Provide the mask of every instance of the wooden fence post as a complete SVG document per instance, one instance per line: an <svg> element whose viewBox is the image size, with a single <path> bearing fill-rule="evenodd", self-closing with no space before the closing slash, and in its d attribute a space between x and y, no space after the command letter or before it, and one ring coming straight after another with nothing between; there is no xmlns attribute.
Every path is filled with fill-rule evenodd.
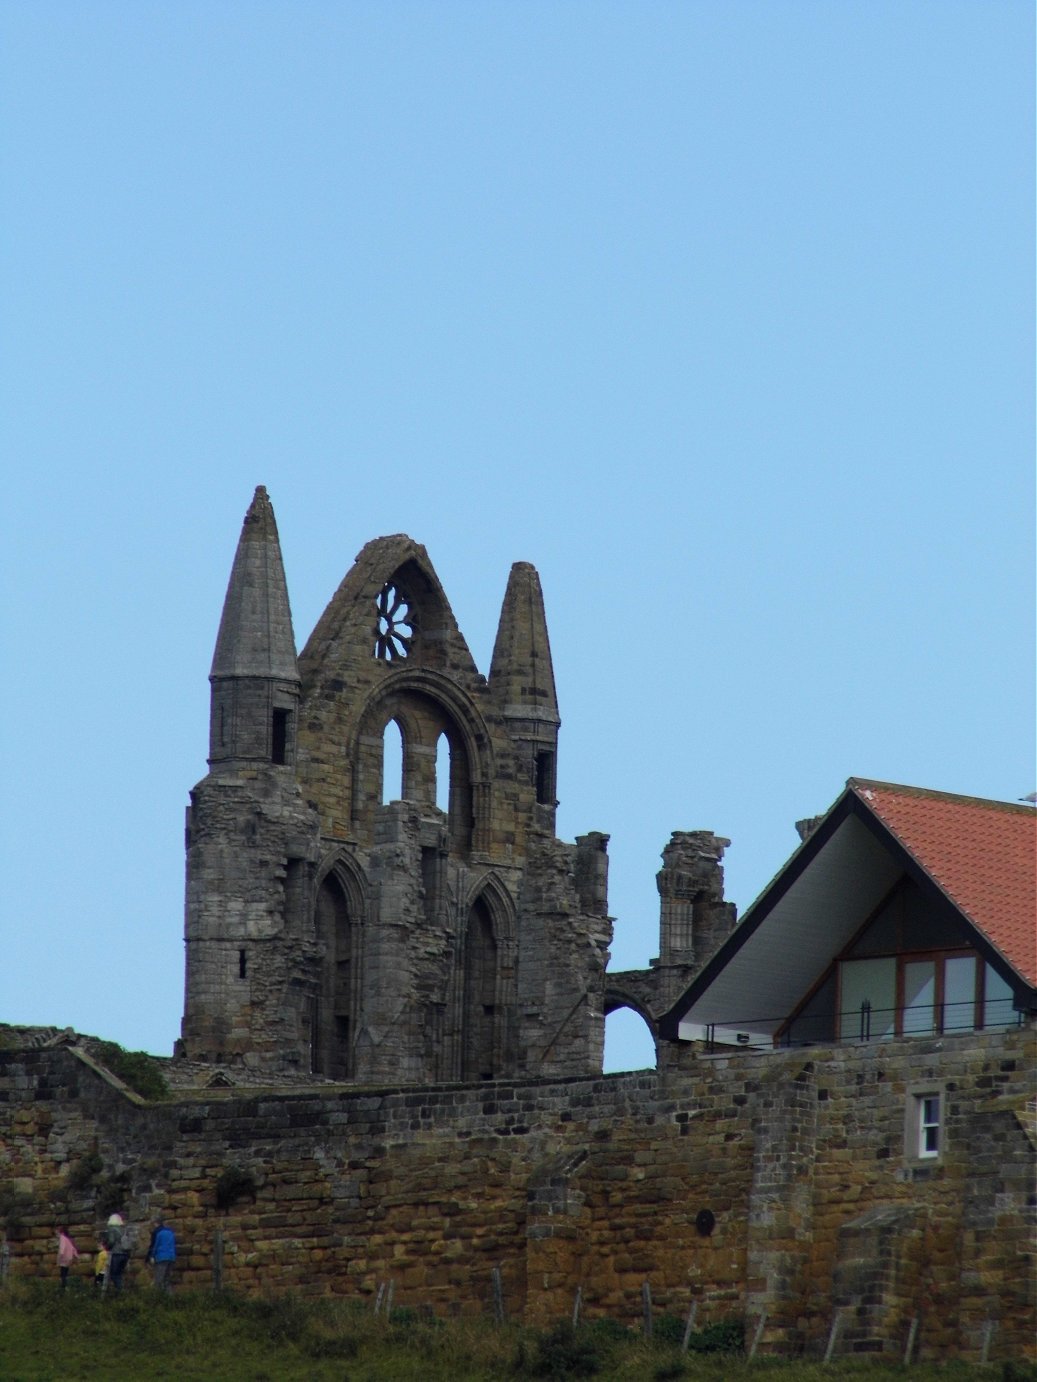
<svg viewBox="0 0 1037 1382"><path fill-rule="evenodd" d="M823 1361L826 1365L830 1363L834 1354L839 1335L841 1331L843 1317L841 1312L836 1310L833 1316Z"/></svg>
<svg viewBox="0 0 1037 1382"><path fill-rule="evenodd" d="M643 1320L643 1331L645 1339L651 1339L653 1331L652 1308L652 1302L650 1282L646 1279L643 1283L642 1288Z"/></svg>
<svg viewBox="0 0 1037 1382"><path fill-rule="evenodd" d="M763 1311L760 1315L753 1337L749 1353L749 1362L755 1358L763 1334L767 1319L767 1312Z"/></svg>
<svg viewBox="0 0 1037 1382"><path fill-rule="evenodd" d="M223 1265L224 1247L223 1230L218 1228L214 1231L212 1261L212 1283L213 1291L217 1293L221 1292L223 1287Z"/></svg>
<svg viewBox="0 0 1037 1382"><path fill-rule="evenodd" d="M502 1275L500 1267L496 1266L492 1270L493 1303L495 1323L502 1326L505 1321Z"/></svg>
<svg viewBox="0 0 1037 1382"><path fill-rule="evenodd" d="M993 1337L997 1329L997 1322L989 1318L985 1323L984 1327L981 1351L981 1365L985 1366L989 1364L989 1359Z"/></svg>
<svg viewBox="0 0 1037 1382"><path fill-rule="evenodd" d="M903 1361L905 1365L910 1364L913 1356L919 1325L919 1316L915 1315L912 1319L909 1330L905 1348Z"/></svg>
<svg viewBox="0 0 1037 1382"><path fill-rule="evenodd" d="M687 1353L689 1348L691 1335L694 1329L697 1313L697 1302L693 1299L689 1307L683 1338L681 1348L681 1353Z"/></svg>

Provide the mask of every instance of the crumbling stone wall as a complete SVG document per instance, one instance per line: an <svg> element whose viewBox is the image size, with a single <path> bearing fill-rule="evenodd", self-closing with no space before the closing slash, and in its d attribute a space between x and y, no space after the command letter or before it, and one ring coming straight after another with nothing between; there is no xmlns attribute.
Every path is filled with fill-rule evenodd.
<svg viewBox="0 0 1037 1382"><path fill-rule="evenodd" d="M730 841L709 831L674 831L662 852L663 866L656 876L660 899L659 932L660 955L651 960L648 971L610 971L606 976L605 1009L607 1013L628 1006L644 1019L657 1042L659 1021L732 931L738 918L735 905L725 900L722 858Z"/></svg>
<svg viewBox="0 0 1037 1382"><path fill-rule="evenodd" d="M696 1299L700 1323L767 1312L764 1351L821 1353L836 1309L865 1305L839 1349L902 1348L907 1321L920 1317L916 1357L978 1359L986 1321L998 1322L992 1358L1033 1355L1035 1315L1032 1237L1034 1150L1025 1110L1033 1092L1033 1032L1026 1030L810 1051L705 1055L687 1050L660 1073L398 1089L200 1090L163 1104L141 1105L71 1049L0 1051L0 1193L16 1186L29 1205L12 1237L12 1272L43 1275L51 1270L53 1221L58 1210L87 1242L98 1220L99 1184L77 1185L74 1169L93 1153L102 1159L101 1183L126 1178L125 1214L142 1223L161 1210L175 1223L181 1245L180 1282L208 1287L216 1233L223 1235L223 1284L238 1290L297 1290L372 1299L379 1284L392 1279L398 1304L489 1311L492 1270L500 1266L508 1312L541 1321L567 1316L579 1286L586 1313L637 1323L646 1278L658 1310L682 1315ZM904 1153L904 1103L922 1071L949 1091L946 1151L937 1165L921 1168ZM220 1174L238 1168L255 1189L218 1208ZM856 1300L871 1282L880 1298Z"/></svg>

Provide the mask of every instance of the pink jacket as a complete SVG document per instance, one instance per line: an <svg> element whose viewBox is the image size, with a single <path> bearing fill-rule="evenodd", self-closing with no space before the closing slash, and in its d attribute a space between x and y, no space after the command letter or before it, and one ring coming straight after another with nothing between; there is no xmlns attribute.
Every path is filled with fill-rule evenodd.
<svg viewBox="0 0 1037 1382"><path fill-rule="evenodd" d="M70 1266L79 1255L78 1251L70 1237L63 1233L58 1234L58 1245L57 1266L66 1267Z"/></svg>

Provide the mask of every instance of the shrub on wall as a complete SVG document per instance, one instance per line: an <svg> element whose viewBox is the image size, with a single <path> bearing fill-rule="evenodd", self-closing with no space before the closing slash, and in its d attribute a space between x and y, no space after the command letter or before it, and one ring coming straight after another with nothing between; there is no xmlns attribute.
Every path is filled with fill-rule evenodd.
<svg viewBox="0 0 1037 1382"><path fill-rule="evenodd" d="M257 1196L257 1184L254 1174L246 1168L236 1165L229 1165L221 1173L216 1183L216 1204L219 1209L227 1210L240 1199L249 1198L254 1204Z"/></svg>
<svg viewBox="0 0 1037 1382"><path fill-rule="evenodd" d="M98 1183L96 1205L98 1213L105 1217L123 1208L128 1200L130 1192L130 1174L124 1171L112 1175Z"/></svg>
<svg viewBox="0 0 1037 1382"><path fill-rule="evenodd" d="M98 1152L94 1151L81 1156L71 1164L65 1187L71 1192L80 1193L92 1189L96 1186L98 1177L103 1169L103 1161Z"/></svg>
<svg viewBox="0 0 1037 1382"><path fill-rule="evenodd" d="M97 1041L90 1048L95 1059L137 1094L148 1100L157 1100L167 1097L169 1092L168 1085L156 1060L144 1051L127 1051L115 1042Z"/></svg>

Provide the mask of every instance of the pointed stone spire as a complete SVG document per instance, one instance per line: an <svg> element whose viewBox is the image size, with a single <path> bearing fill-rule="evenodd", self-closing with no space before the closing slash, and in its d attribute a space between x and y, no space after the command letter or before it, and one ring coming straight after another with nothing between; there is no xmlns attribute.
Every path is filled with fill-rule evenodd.
<svg viewBox="0 0 1037 1382"><path fill-rule="evenodd" d="M292 767L295 761L295 728L300 690L300 682L288 596L275 518L265 487L259 485L244 520L225 599L211 670L210 765L256 762Z"/></svg>
<svg viewBox="0 0 1037 1382"><path fill-rule="evenodd" d="M543 597L538 573L530 563L518 562L512 566L504 599L491 662L489 686L506 716L527 719L543 720L555 726L560 723Z"/></svg>
<svg viewBox="0 0 1037 1382"><path fill-rule="evenodd" d="M286 583L275 517L265 486L258 486L243 524L226 595L210 674L211 678L238 677L265 677L298 681L296 650Z"/></svg>
<svg viewBox="0 0 1037 1382"><path fill-rule="evenodd" d="M513 564L506 590L491 663L489 689L499 707L516 749L522 769L533 789L539 827L553 832L556 801L557 741L560 722L542 592L538 575L532 564L521 562Z"/></svg>

